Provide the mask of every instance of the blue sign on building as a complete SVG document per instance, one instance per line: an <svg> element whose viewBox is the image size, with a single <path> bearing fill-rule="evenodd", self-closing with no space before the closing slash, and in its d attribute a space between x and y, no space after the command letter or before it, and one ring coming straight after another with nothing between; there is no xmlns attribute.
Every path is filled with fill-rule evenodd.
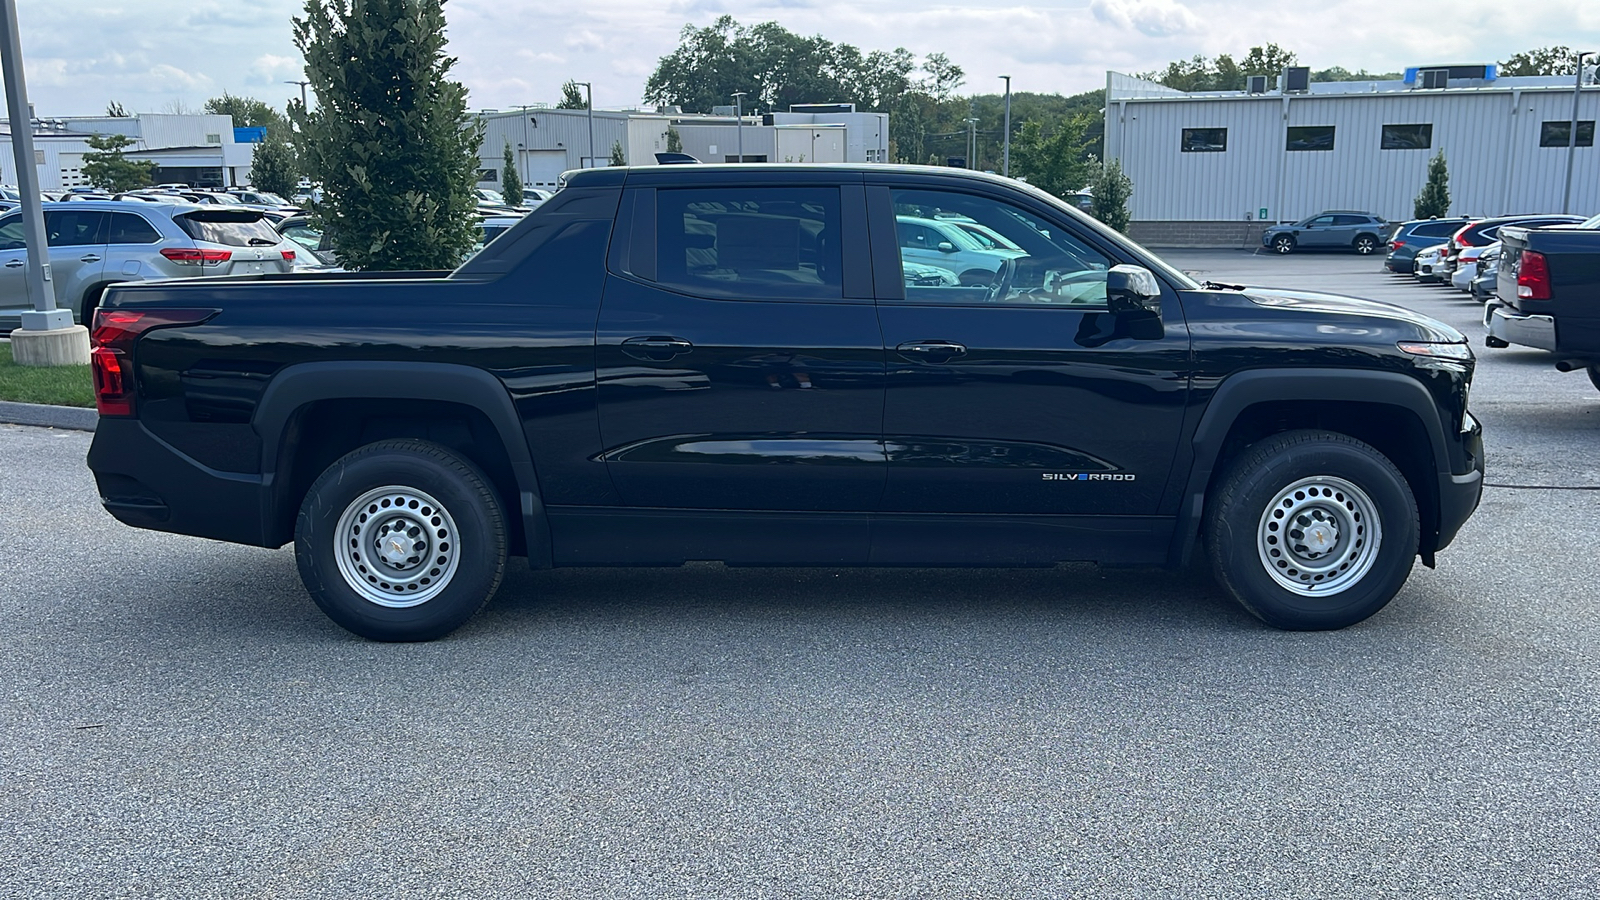
<svg viewBox="0 0 1600 900"><path fill-rule="evenodd" d="M260 143L265 140L266 132L266 127L234 127L234 139L236 143Z"/></svg>

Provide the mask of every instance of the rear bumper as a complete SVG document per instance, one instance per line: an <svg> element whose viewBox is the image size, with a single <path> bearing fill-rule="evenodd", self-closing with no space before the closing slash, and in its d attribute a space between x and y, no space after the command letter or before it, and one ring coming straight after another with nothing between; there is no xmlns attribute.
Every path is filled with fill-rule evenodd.
<svg viewBox="0 0 1600 900"><path fill-rule="evenodd" d="M88 464L95 477L104 508L114 517L131 526L257 546L281 546L266 542L267 493L260 476L224 472L204 466L151 433L137 419L101 417L88 456Z"/></svg>
<svg viewBox="0 0 1600 900"><path fill-rule="evenodd" d="M1485 306L1484 325L1490 335L1512 344L1553 351L1557 349L1555 319L1550 316L1521 314L1506 307L1501 303L1492 301Z"/></svg>

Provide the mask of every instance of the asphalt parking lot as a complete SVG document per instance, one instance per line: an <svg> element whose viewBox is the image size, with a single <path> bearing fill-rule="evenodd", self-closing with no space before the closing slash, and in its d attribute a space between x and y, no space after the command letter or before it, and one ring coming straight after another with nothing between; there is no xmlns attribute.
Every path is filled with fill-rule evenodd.
<svg viewBox="0 0 1600 900"><path fill-rule="evenodd" d="M450 639L427 645L366 644L326 620L301 590L292 555L124 528L99 509L80 433L0 425L0 529L6 548L0 609L0 897L1483 897L1600 896L1600 553L1600 395L1582 374L1557 374L1543 352L1482 349L1479 306L1464 295L1390 276L1375 257L1179 250L1163 257L1203 278L1326 290L1394 301L1450 322L1473 336L1481 361L1471 407L1487 429L1490 485L1481 508L1432 571L1421 567L1386 611L1342 633L1269 632L1196 575L1080 566L1048 570L768 570L722 569L513 571L496 602Z"/></svg>

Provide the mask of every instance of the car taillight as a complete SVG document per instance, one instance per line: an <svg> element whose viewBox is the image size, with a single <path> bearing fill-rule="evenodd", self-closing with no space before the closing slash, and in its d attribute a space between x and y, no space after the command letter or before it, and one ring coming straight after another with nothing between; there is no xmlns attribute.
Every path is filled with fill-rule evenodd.
<svg viewBox="0 0 1600 900"><path fill-rule="evenodd" d="M1399 240L1392 240L1390 243L1390 250L1398 250L1400 247L1405 246L1406 242Z"/></svg>
<svg viewBox="0 0 1600 900"><path fill-rule="evenodd" d="M200 324L216 314L217 309L182 308L148 310L101 309L96 311L93 321L91 364L97 408L101 416L132 416L134 411L134 396L131 367L133 347L143 333L157 327Z"/></svg>
<svg viewBox="0 0 1600 900"><path fill-rule="evenodd" d="M283 260L291 262L296 259L296 251L292 250L283 250L281 252Z"/></svg>
<svg viewBox="0 0 1600 900"><path fill-rule="evenodd" d="M1519 299L1540 300L1547 300L1551 298L1551 285L1547 262L1544 254L1534 251L1524 251L1521 256L1521 261L1517 279L1517 295Z"/></svg>
<svg viewBox="0 0 1600 900"><path fill-rule="evenodd" d="M159 253L168 260L183 265L197 265L201 266L218 265L231 259L232 251L194 248L174 248L162 248Z"/></svg>

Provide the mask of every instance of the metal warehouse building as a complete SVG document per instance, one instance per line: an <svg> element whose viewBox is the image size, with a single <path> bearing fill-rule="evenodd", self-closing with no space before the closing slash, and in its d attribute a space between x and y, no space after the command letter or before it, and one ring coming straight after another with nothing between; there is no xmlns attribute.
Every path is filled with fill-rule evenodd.
<svg viewBox="0 0 1600 900"><path fill-rule="evenodd" d="M1562 212L1569 151L1567 141L1576 87L1573 77L1496 77L1494 65L1409 68L1403 81L1308 83L1305 69L1290 69L1271 86L1261 77L1244 92L1187 93L1119 73L1108 73L1104 157L1119 160L1133 182L1130 233L1144 243L1172 246L1252 245L1267 224L1295 221L1326 209L1366 210L1393 220L1411 218L1413 201L1425 183L1429 159L1442 149L1450 167L1451 213L1483 216L1527 212ZM1600 92L1590 68L1581 91L1570 206L1572 213L1600 213L1600 152L1594 148L1595 119L1600 118Z"/></svg>

